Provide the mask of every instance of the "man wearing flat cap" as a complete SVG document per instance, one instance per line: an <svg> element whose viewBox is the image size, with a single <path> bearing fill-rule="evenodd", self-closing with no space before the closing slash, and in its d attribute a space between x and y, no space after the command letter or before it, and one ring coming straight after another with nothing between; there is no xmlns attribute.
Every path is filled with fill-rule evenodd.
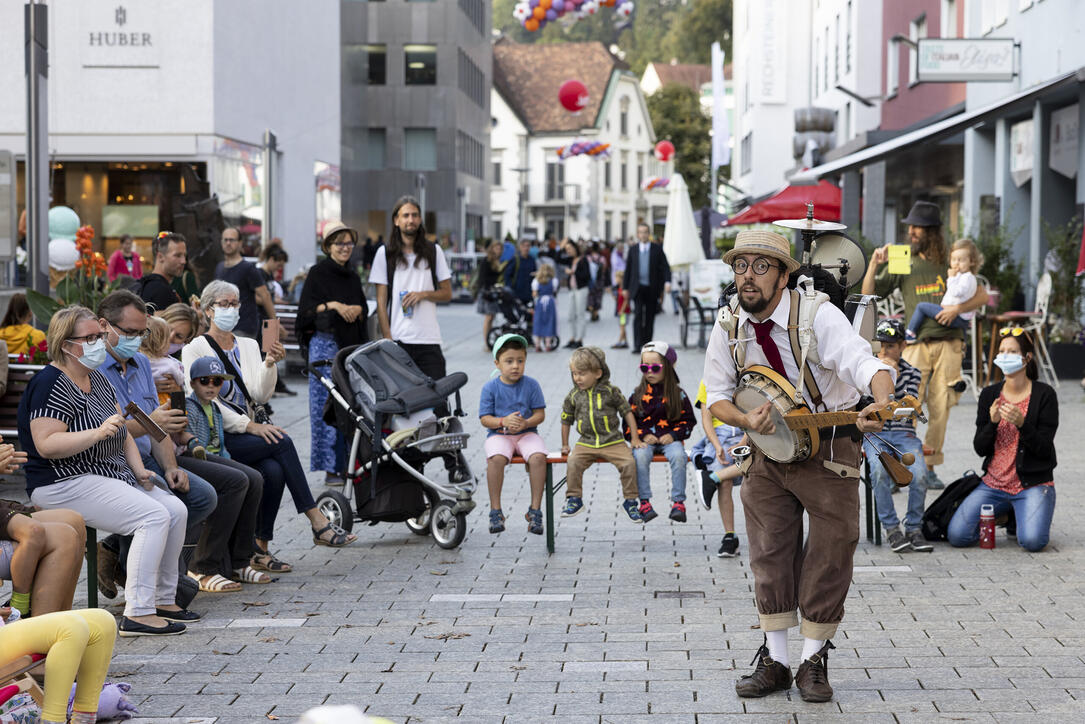
<svg viewBox="0 0 1085 724"><path fill-rule="evenodd" d="M984 285L979 284L972 298L960 305L945 305L935 318L926 319L917 333L917 343L908 345L902 356L911 365L920 370L922 377L918 399L927 406L929 420L923 444L934 451L925 457L929 472L923 482L928 489L940 489L946 487L934 472L934 467L944 462L943 447L950 409L957 404L964 385L960 378L965 345L965 331L949 326L959 314L973 311L987 303L987 293ZM888 245L879 248L872 254L862 285L862 293L884 296L899 288L904 299L905 319L910 319L918 302L940 303L945 293L949 252L943 236L940 206L928 201L917 201L902 222L907 225L911 251L910 272L906 274L888 274L888 267L879 270L888 260Z"/></svg>
<svg viewBox="0 0 1085 724"><path fill-rule="evenodd" d="M791 688L793 680L805 702L827 702L834 694L827 678L827 655L844 612L844 602L851 583L853 556L859 536L858 478L862 433L881 430L882 422L869 416L887 406L895 387L892 369L871 355L870 344L856 333L841 310L829 302L818 305L811 325L817 341L817 364L798 352L800 293L787 289L789 274L799 269L786 238L771 231L742 231L722 260L734 269L739 308L725 308L711 334L703 373L712 416L752 433L754 450L741 490L760 627L766 638L755 656L756 669L735 684L740 697L760 697ZM758 435L774 434L771 401L744 413L733 402L740 376L754 364L769 367L796 388L801 387L806 405L813 411L861 411L855 424L819 428L820 449L804 460L780 464L756 447ZM788 629L799 624L804 646L797 673L792 679L787 645ZM810 527L806 546L803 542L803 512L809 513ZM861 393L873 396L874 402L860 407Z"/></svg>

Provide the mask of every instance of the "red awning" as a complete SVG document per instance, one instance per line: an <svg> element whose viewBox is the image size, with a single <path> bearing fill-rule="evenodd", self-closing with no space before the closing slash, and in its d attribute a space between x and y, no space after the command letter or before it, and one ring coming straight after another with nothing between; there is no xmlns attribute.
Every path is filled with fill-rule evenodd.
<svg viewBox="0 0 1085 724"><path fill-rule="evenodd" d="M827 181L822 179L816 186L805 185L801 186L790 185L770 197L748 207L728 219L724 224L729 226L762 223L771 223L778 220L806 218L806 203L813 201L815 218L826 221L840 221L842 189Z"/></svg>

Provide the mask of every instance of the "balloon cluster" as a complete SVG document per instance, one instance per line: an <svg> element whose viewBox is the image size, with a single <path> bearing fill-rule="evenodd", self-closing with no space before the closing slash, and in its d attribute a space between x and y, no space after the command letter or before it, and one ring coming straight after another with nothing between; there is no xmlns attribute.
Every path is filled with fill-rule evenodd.
<svg viewBox="0 0 1085 724"><path fill-rule="evenodd" d="M586 155L601 158L605 158L610 156L610 144L592 140L594 141L576 141L569 145L560 147L556 151L557 155L563 160L580 155Z"/></svg>
<svg viewBox="0 0 1085 724"><path fill-rule="evenodd" d="M661 189L666 188L669 183L670 178L652 177L648 177L642 185L643 190Z"/></svg>
<svg viewBox="0 0 1085 724"><path fill-rule="evenodd" d="M534 32L543 28L548 23L565 15L577 20L596 14L601 7L613 7L620 18L629 18L634 10L634 0L519 0L513 11L513 15L527 31Z"/></svg>

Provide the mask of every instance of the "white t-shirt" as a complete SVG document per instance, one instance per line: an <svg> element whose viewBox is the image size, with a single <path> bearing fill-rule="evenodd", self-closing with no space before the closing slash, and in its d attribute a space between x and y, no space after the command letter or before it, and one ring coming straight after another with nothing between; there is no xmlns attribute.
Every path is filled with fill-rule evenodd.
<svg viewBox="0 0 1085 724"><path fill-rule="evenodd" d="M424 261L417 266L415 264L416 254L404 254L406 266L401 265L396 269L389 297L391 310L390 326L392 339L410 344L441 344L442 340L437 319L437 305L431 301L424 301L416 304L410 317L405 317L400 302L401 292L422 291L434 291L433 279L428 266ZM376 252L369 275L369 281L374 284L387 285L388 278L385 246L381 246ZM451 274L442 250L438 245L436 249L436 277L439 282L450 279Z"/></svg>
<svg viewBox="0 0 1085 724"><path fill-rule="evenodd" d="M940 306L958 305L968 301L975 295L977 288L977 280L974 274L970 272L963 272L948 278L946 283L947 289ZM959 315L963 320L971 320L976 312L966 312Z"/></svg>

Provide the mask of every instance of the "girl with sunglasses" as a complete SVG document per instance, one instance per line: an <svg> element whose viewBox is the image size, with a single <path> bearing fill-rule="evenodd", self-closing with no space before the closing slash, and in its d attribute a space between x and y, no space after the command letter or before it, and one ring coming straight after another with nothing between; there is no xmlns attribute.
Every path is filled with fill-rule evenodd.
<svg viewBox="0 0 1085 724"><path fill-rule="evenodd" d="M636 465L641 518L645 523L658 516L651 505L650 464L654 455L660 452L668 459L671 472L671 504L670 519L677 522L686 522L686 470L687 458L683 443L690 435L697 424L690 400L679 384L679 380L674 368L677 358L677 352L666 342L652 341L642 347L640 369L643 377L629 400L637 426L638 437L647 445L632 450Z"/></svg>
<svg viewBox="0 0 1085 724"><path fill-rule="evenodd" d="M1031 553L1042 550L1048 543L1056 497L1052 473L1057 463L1054 440L1058 425L1058 407L1056 391L1039 380L1032 337L1020 327L1002 328L999 352L994 361L1004 375L1004 379L983 389L979 395L974 446L976 453L984 457L982 481L959 506L948 527L947 539L955 547L973 546L978 540L981 505L993 505L995 517L1012 513L1016 526L1013 531L1020 546ZM1007 524L1007 533L1011 535L1011 525Z"/></svg>

